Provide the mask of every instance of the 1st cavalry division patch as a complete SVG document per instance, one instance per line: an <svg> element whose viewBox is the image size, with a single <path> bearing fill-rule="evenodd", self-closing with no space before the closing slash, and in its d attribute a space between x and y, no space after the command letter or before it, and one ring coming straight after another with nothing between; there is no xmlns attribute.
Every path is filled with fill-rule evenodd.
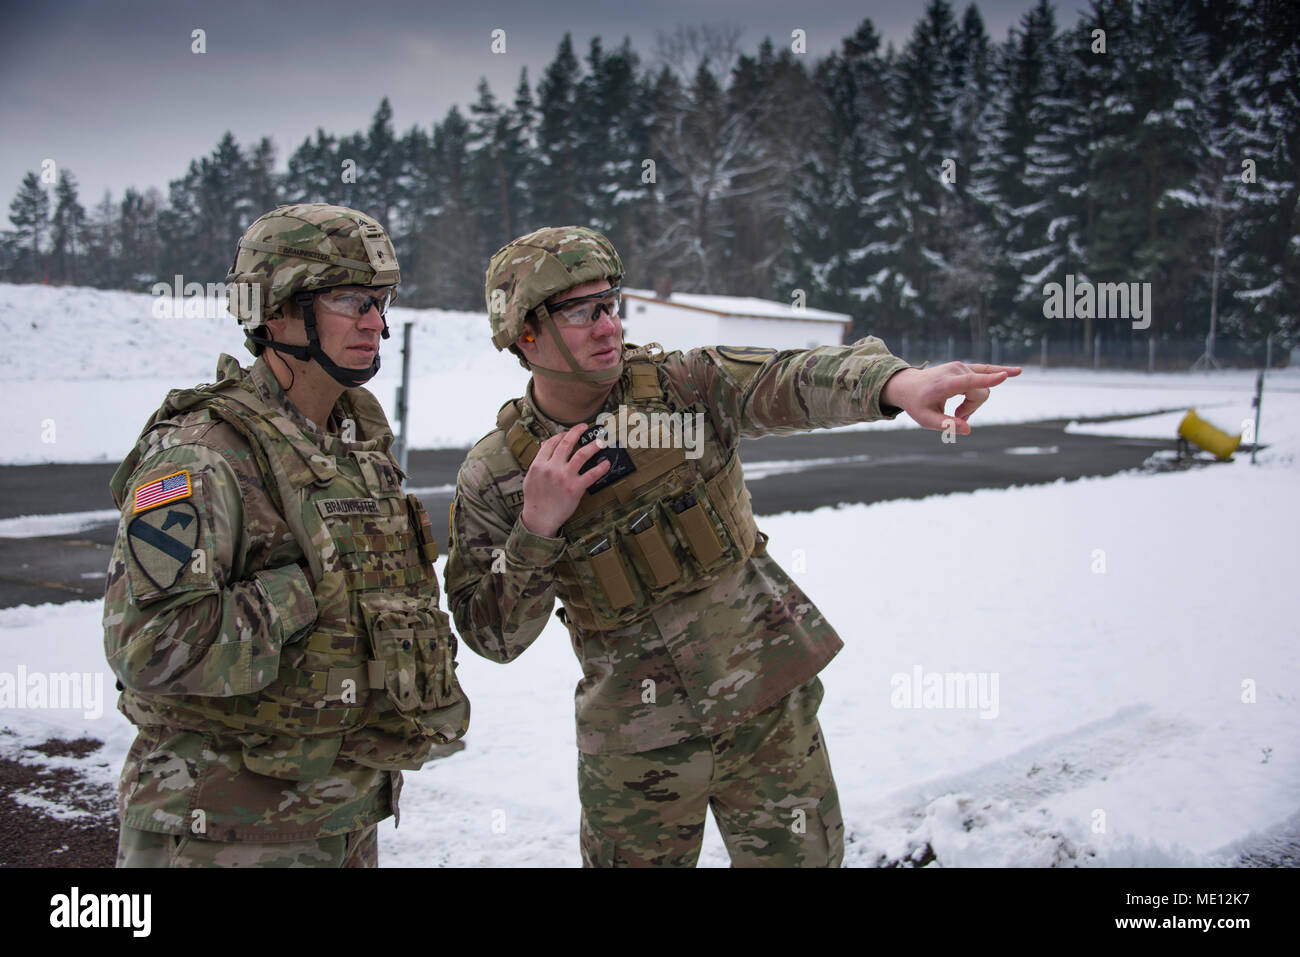
<svg viewBox="0 0 1300 957"><path fill-rule="evenodd" d="M181 502L162 508L151 509L130 522L127 528L129 547L138 567L155 586L166 592L175 585L186 565L191 559L199 537L199 516L191 502Z"/></svg>

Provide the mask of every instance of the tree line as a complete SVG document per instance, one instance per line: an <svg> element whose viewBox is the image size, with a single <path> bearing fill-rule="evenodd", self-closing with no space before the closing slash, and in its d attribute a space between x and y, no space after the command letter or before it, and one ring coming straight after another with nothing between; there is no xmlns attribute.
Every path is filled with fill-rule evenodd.
<svg viewBox="0 0 1300 957"><path fill-rule="evenodd" d="M1220 335L1295 344L1300 320L1300 7L1289 0L1096 0L1073 28L1059 29L1052 4L1039 0L999 44L989 38L975 3L958 16L949 0L930 0L901 51L885 45L869 18L829 56L812 62L797 35L744 52L735 27L691 27L661 37L646 65L627 39L614 49L593 37L581 62L568 34L535 85L524 69L508 103L481 81L467 113L454 105L440 122L396 133L386 97L366 130L339 134L319 128L293 150L282 173L270 138L242 147L230 133L161 192L129 188L85 211L71 170L25 176L9 209L13 229L0 235L0 280L140 289L178 274L203 282L223 279L237 238L254 217L280 203L327 201L360 208L386 224L400 254L404 304L483 310L483 271L492 252L514 237L542 225L589 224L609 234L626 262L625 284L648 287L669 277L675 290L766 297L854 315L856 334L1014 340L1131 336L1131 324L1087 315L1044 317L1046 283L1151 283L1152 335L1203 336L1214 308Z"/></svg>

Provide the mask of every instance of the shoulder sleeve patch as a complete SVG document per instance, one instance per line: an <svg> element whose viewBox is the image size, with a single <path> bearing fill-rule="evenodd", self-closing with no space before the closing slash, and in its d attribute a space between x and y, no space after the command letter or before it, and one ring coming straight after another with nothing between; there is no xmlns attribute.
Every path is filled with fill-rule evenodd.
<svg viewBox="0 0 1300 957"><path fill-rule="evenodd" d="M194 505L188 502L170 503L164 508L152 509L134 518L127 526L128 543L136 567L156 589L166 592L176 584L187 564L191 562L200 536L200 520Z"/></svg>
<svg viewBox="0 0 1300 957"><path fill-rule="evenodd" d="M719 345L714 347L718 354L723 357L737 362L759 364L766 362L769 357L776 354L777 350L770 348L742 346L727 346Z"/></svg>
<svg viewBox="0 0 1300 957"><path fill-rule="evenodd" d="M137 514L164 505L182 500L191 496L193 490L189 470L179 470L145 481L136 487L133 497L133 513Z"/></svg>
<svg viewBox="0 0 1300 957"><path fill-rule="evenodd" d="M215 537L211 480L202 461L189 460L179 470L176 463L161 462L140 471L145 477L124 500L118 543L127 579L127 593L132 604L143 605L163 598L195 591L206 592L219 590L218 547ZM218 458L211 450L193 449ZM172 451L174 456L191 450Z"/></svg>

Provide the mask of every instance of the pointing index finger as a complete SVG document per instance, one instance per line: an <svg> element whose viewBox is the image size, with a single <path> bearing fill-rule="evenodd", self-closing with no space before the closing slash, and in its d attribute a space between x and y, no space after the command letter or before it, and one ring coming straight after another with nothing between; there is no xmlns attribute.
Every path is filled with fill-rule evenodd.
<svg viewBox="0 0 1300 957"><path fill-rule="evenodd" d="M966 391L995 386L1004 381L1007 376L1005 370L993 373L979 373L973 372L961 376L956 384L960 391Z"/></svg>

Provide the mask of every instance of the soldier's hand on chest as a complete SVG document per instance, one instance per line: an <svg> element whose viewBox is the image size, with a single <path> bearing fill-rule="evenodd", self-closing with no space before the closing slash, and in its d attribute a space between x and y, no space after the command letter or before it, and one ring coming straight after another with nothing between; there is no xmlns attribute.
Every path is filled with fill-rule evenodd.
<svg viewBox="0 0 1300 957"><path fill-rule="evenodd" d="M529 531L538 536L553 537L573 513L589 487L606 474L611 466L607 460L580 474L582 468L606 446L599 438L577 449L579 439L589 425L581 423L543 442L525 476L523 487L524 501L522 520Z"/></svg>

